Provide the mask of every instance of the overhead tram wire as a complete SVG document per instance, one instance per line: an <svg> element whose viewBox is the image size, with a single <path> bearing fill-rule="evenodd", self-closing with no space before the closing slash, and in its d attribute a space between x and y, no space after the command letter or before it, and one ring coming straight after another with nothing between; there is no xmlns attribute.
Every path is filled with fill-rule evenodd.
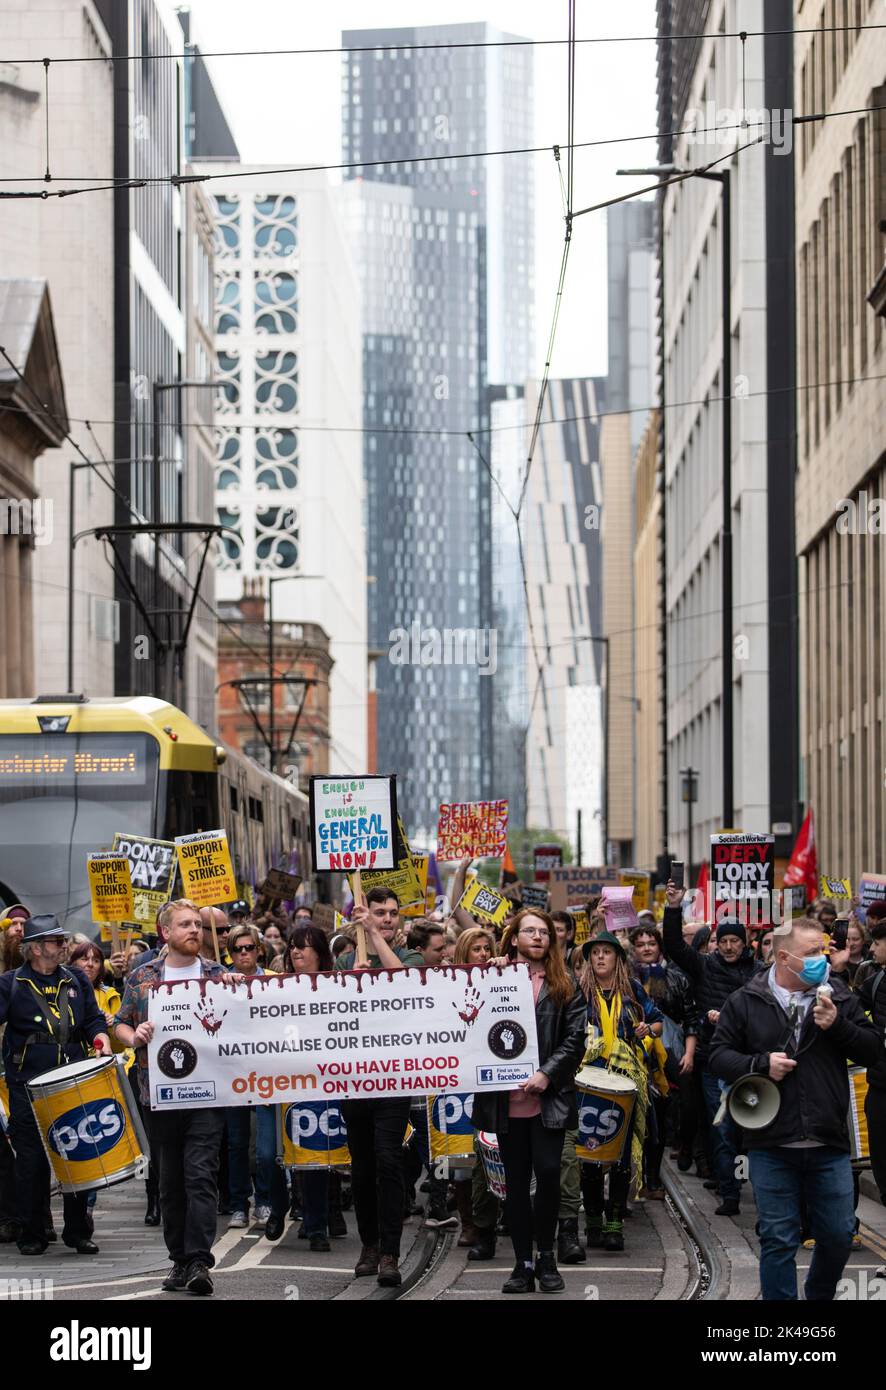
<svg viewBox="0 0 886 1390"><path fill-rule="evenodd" d="M42 58L9 58L4 61L20 66L50 62L60 64L110 62L184 61L197 57L201 59L264 57L324 56L369 53L443 51L527 47L537 48L562 46L570 41L558 39L517 39L462 41L416 44L397 44L342 47L288 48L204 51L195 44L187 45L183 52L123 54L110 56L92 55ZM582 45L602 45L622 43L657 43L694 42L705 39L718 40L789 35L858 32L886 28L886 22L827 26L813 26L754 31L750 30L662 35L604 35L575 40Z"/></svg>
<svg viewBox="0 0 886 1390"><path fill-rule="evenodd" d="M677 139L685 135L699 136L708 133L720 136L731 131L744 132L757 127L765 128L771 121L738 122L731 125L691 126L673 130L604 138L579 142L574 140L560 144L450 153L437 155L413 154L408 157L370 161L365 160L323 164L314 163L295 166L244 168L214 172L146 176L138 179L106 177L100 178L94 174L79 176L66 174L55 176L51 183L63 179L72 183L93 183L98 177L98 183L88 188L78 189L19 191L0 191L0 198L19 197L69 197L81 192L111 191L115 188L137 188L169 185L179 187L186 184L224 181L230 184L245 178L271 178L298 173L345 172L351 170L396 168L407 165L549 153L565 147L578 150L641 142L652 142L662 138ZM875 105L791 116L791 125L799 125L848 115L865 114L886 109ZM45 175L3 175L0 184L46 183Z"/></svg>

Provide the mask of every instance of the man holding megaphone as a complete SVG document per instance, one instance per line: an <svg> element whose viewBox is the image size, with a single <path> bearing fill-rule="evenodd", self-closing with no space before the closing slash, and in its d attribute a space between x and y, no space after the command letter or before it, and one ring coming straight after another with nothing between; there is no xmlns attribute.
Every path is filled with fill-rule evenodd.
<svg viewBox="0 0 886 1390"><path fill-rule="evenodd" d="M724 1003L712 1042L709 1063L712 1072L731 1084L726 1104L732 1118L744 1129L759 1220L761 1289L764 1300L797 1300L796 1253L801 1237L801 1213L804 1209L816 1247L805 1285L806 1301L832 1301L851 1248L855 1217L848 1126L849 1092L847 1061L870 1066L880 1057L884 1043L843 980L828 980L829 967L820 925L805 917L776 929L773 938L773 966L759 973Z"/></svg>

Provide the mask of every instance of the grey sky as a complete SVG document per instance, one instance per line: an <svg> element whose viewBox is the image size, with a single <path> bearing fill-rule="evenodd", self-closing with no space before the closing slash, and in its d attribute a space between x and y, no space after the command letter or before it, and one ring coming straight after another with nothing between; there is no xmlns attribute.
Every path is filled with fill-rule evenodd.
<svg viewBox="0 0 886 1390"><path fill-rule="evenodd" d="M328 0L320 5L303 0L191 0L194 37L202 50L339 47L342 29L485 21L521 37L543 39L567 37L567 0L540 6L537 0L363 0ZM245 162L335 163L341 159L340 122L341 60L339 54L209 59L209 67ZM649 41L579 46L577 54L576 141L649 134L655 129L655 44ZM552 370L556 376L598 375L606 372L605 214L597 213L576 222L564 300ZM551 319L563 234L562 202L553 154L539 154L536 158L536 293L537 360L540 373ZM576 152L575 207L581 207L629 190L632 185L614 175L617 167L655 162L654 141L637 142ZM536 145L566 142L566 44L536 49ZM604 5L601 0L579 0L577 37L652 35L655 30L654 0L626 0L619 6Z"/></svg>

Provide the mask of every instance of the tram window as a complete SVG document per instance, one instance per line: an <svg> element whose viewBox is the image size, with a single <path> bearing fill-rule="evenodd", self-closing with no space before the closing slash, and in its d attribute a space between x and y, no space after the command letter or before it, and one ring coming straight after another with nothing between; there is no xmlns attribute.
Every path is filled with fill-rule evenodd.
<svg viewBox="0 0 886 1390"><path fill-rule="evenodd" d="M215 829L219 823L218 780L215 775L207 773L194 773L175 770L165 774L166 784L166 816L165 837L193 833L199 830ZM162 782L164 776L161 772L161 808L163 803Z"/></svg>
<svg viewBox="0 0 886 1390"><path fill-rule="evenodd" d="M238 803L238 793L235 785L231 784L229 789L230 791L230 803L232 811L237 812L239 808Z"/></svg>

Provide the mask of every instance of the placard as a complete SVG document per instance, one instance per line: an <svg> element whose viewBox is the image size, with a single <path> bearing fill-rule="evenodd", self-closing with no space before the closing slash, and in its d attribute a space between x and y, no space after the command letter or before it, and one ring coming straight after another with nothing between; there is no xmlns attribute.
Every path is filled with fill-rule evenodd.
<svg viewBox="0 0 886 1390"><path fill-rule="evenodd" d="M503 857L507 848L508 800L440 804L436 856L438 862L470 858Z"/></svg>
<svg viewBox="0 0 886 1390"><path fill-rule="evenodd" d="M735 832L711 835L711 862L709 883L713 892L715 909L719 904L755 900L771 902L774 884L773 835Z"/></svg>
<svg viewBox="0 0 886 1390"><path fill-rule="evenodd" d="M589 917L585 908L581 907L571 907L567 909L572 916L575 923L575 928L574 945L579 946L589 939L590 933Z"/></svg>
<svg viewBox="0 0 886 1390"><path fill-rule="evenodd" d="M651 875L647 872L629 869L619 871L619 885L633 887L633 906L637 913L651 908Z"/></svg>
<svg viewBox="0 0 886 1390"><path fill-rule="evenodd" d="M312 776L309 785L313 870L321 872L395 868L395 829L397 821L395 776L367 776L352 778Z"/></svg>
<svg viewBox="0 0 886 1390"><path fill-rule="evenodd" d="M361 870L361 889L364 895L375 887L385 887L397 896L401 908L418 906L420 916L424 911L427 875L427 859L425 869L425 885L421 883L401 818L396 819L395 865L391 868L378 870ZM348 881L353 896L353 875L348 874Z"/></svg>
<svg viewBox="0 0 886 1390"><path fill-rule="evenodd" d="M859 883L859 894L861 906L867 908L878 902L886 902L886 875L867 872L861 875Z"/></svg>
<svg viewBox="0 0 886 1390"><path fill-rule="evenodd" d="M562 846L558 844L535 845L533 852L534 876L537 882L544 883L549 882L551 869L562 866L563 854Z"/></svg>
<svg viewBox="0 0 886 1390"><path fill-rule="evenodd" d="M526 1082L539 1066L535 1011L528 967L521 963L499 967L455 966L256 977L238 984L173 982L152 993L148 1011L155 1030L148 1049L151 1108L156 1110L195 1109L285 1102L295 1096L305 1101L394 1096L425 1098L432 1093L512 1090Z"/></svg>
<svg viewBox="0 0 886 1390"><path fill-rule="evenodd" d="M302 882L302 877L275 867L269 869L265 878L258 888L258 894L275 899L294 899L294 898Z"/></svg>
<svg viewBox="0 0 886 1390"><path fill-rule="evenodd" d="M182 881L183 895L200 907L217 905L237 898L235 878L225 830L221 829L174 838Z"/></svg>
<svg viewBox="0 0 886 1390"><path fill-rule="evenodd" d="M495 926L501 926L512 908L512 902L475 877L466 889L459 904L463 909L478 918Z"/></svg>
<svg viewBox="0 0 886 1390"><path fill-rule="evenodd" d="M134 913L130 920L154 931L158 912L172 897L177 865L174 842L118 832L114 835L112 847L114 851L125 856L129 861L133 895Z"/></svg>
<svg viewBox="0 0 886 1390"><path fill-rule="evenodd" d="M134 911L133 895L129 861L125 856L113 851L103 851L87 855L87 867L91 898L93 920L97 922L113 922L117 923L132 919Z"/></svg>
<svg viewBox="0 0 886 1390"><path fill-rule="evenodd" d="M413 904L408 904L404 908L401 904L401 917L417 917L426 915L429 911L433 911L436 904L436 888L434 884L428 884L429 862L429 854L413 854L412 858L421 889L421 899Z"/></svg>
<svg viewBox="0 0 886 1390"><path fill-rule="evenodd" d="M820 891L822 896L831 899L844 899L851 900L852 896L851 880L847 878L835 878L827 876L820 876Z"/></svg>
<svg viewBox="0 0 886 1390"><path fill-rule="evenodd" d="M614 933L629 930L638 924L638 918L633 903L633 887L629 885L614 886L608 885L603 888L601 906L605 917L607 930Z"/></svg>
<svg viewBox="0 0 886 1390"><path fill-rule="evenodd" d="M618 885L618 869L606 867L597 868L574 866L564 866L558 869L552 869L550 883L550 898L551 912L567 909L570 902L586 901L601 894L605 885Z"/></svg>
<svg viewBox="0 0 886 1390"><path fill-rule="evenodd" d="M540 885L520 885L520 897L524 907L547 911L550 897L548 889Z"/></svg>

